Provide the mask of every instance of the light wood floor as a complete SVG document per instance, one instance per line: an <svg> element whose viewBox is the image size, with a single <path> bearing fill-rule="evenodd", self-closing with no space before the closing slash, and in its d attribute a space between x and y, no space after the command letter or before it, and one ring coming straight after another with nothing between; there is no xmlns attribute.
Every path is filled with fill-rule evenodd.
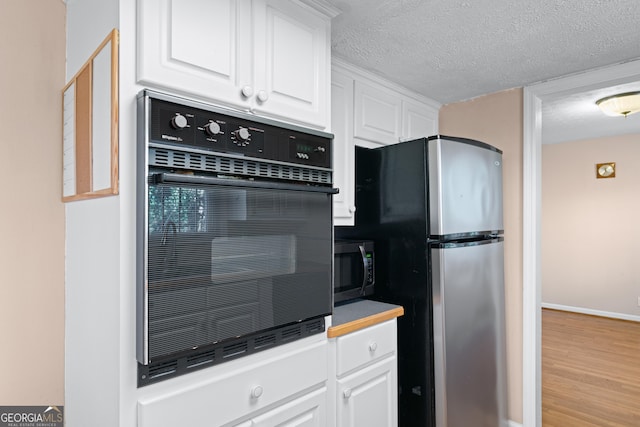
<svg viewBox="0 0 640 427"><path fill-rule="evenodd" d="M542 315L542 427L640 427L640 323L553 310L543 309Z"/></svg>

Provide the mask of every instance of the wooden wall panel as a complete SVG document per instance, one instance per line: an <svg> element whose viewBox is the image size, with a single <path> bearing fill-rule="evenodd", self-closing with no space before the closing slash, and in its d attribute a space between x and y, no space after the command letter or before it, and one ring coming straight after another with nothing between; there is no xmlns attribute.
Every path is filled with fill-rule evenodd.
<svg viewBox="0 0 640 427"><path fill-rule="evenodd" d="M75 109L76 119L75 145L76 159L76 194L90 193L92 189L92 175L91 171L92 161L92 122L91 118L92 114L91 102L92 96L91 92L92 82L92 68L90 63L89 66L85 67L76 78L75 91L76 89L76 105Z"/></svg>
<svg viewBox="0 0 640 427"><path fill-rule="evenodd" d="M115 28L100 45L80 70L63 89L63 163L63 191L62 200L66 202L118 194L118 33ZM104 84L111 85L105 91Z"/></svg>

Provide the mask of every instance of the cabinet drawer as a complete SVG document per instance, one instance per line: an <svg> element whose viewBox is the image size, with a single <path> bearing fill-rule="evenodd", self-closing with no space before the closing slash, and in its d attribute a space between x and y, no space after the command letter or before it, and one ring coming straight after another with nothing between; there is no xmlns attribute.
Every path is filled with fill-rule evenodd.
<svg viewBox="0 0 640 427"><path fill-rule="evenodd" d="M147 396L138 400L138 427L170 427L191 425L196 426L211 425L213 419L216 425L221 425L254 413L301 391L325 383L328 377L327 364L327 340L295 349L287 354L269 357L266 352L260 354L260 361L248 367L240 368L232 368L231 361L224 373L207 382L202 382L153 396Z"/></svg>
<svg viewBox="0 0 640 427"><path fill-rule="evenodd" d="M321 427L330 425L327 421L327 388L323 387L310 393L278 407L266 413L256 417L252 421L251 427L281 427L285 426L298 427Z"/></svg>
<svg viewBox="0 0 640 427"><path fill-rule="evenodd" d="M394 353L396 348L397 333L396 320L393 319L337 338L337 359L336 363L337 375L341 376L355 369Z"/></svg>

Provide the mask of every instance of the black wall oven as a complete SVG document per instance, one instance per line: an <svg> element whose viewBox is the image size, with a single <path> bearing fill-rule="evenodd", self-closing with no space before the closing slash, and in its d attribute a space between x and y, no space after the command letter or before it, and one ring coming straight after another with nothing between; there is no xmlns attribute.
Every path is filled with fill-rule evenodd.
<svg viewBox="0 0 640 427"><path fill-rule="evenodd" d="M324 318L332 309L332 206L331 135L224 110L205 104L144 90L138 97L139 130L138 263L137 313L138 317L138 386L144 385L325 331Z"/></svg>

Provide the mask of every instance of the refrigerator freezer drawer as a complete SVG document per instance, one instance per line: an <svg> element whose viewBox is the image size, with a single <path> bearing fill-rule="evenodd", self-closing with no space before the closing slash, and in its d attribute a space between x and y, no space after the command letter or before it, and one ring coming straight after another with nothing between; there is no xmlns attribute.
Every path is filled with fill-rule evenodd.
<svg viewBox="0 0 640 427"><path fill-rule="evenodd" d="M467 244L446 244L434 245L431 250L432 260L434 365L436 396L436 427L458 426L493 427L507 425L504 320L503 238Z"/></svg>
<svg viewBox="0 0 640 427"><path fill-rule="evenodd" d="M502 165L502 155L500 151L486 144L470 140L443 137L434 139L429 138L428 148L430 236L454 236L472 233L503 232Z"/></svg>

